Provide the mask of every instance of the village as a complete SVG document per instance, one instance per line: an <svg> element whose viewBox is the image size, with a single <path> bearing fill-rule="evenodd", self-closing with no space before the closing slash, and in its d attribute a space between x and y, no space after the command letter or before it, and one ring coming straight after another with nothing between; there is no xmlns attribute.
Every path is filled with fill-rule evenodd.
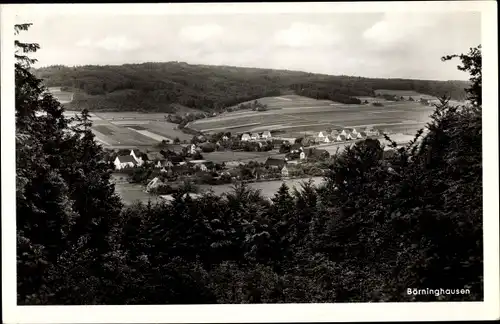
<svg viewBox="0 0 500 324"><path fill-rule="evenodd" d="M321 131L314 135L301 138L286 138L274 135L269 131L239 134L233 135L228 132L223 132L192 136L191 144L159 142L156 146L140 150L136 148L116 150L105 149L106 155L105 161L112 167L115 179L143 186L145 192L168 201L173 199L172 194L189 182L191 187L198 185L219 185L240 182L257 182L318 177L323 176L328 168L328 161L334 154L330 154L328 150L322 148L323 145L335 143L349 145L366 138L378 138L380 135L378 130L368 127L359 131L351 127ZM237 158L239 153L251 152L259 155L252 158ZM193 197L197 197L196 190L186 190ZM344 146L339 146L338 151ZM225 155L221 159L220 154ZM384 151L389 154L390 150Z"/></svg>

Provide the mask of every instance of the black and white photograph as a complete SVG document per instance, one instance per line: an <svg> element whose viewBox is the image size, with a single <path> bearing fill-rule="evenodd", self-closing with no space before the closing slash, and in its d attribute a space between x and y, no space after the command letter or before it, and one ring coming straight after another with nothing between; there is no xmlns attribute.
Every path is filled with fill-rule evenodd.
<svg viewBox="0 0 500 324"><path fill-rule="evenodd" d="M3 302L6 323L211 322L499 319L498 84L497 5L495 1L290 3L40 4L7 4L1 6L2 110L2 260Z"/></svg>

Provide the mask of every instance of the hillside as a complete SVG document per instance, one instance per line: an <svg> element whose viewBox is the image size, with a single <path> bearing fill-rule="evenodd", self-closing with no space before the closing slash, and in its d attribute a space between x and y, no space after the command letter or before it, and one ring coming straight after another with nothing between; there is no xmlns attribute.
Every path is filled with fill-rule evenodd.
<svg viewBox="0 0 500 324"><path fill-rule="evenodd" d="M204 111L220 111L224 108L236 105L240 103L268 96L278 96L291 91L310 98L331 100L343 103L360 103L356 96L374 96L377 89L414 91L433 96L449 95L454 99L460 100L465 97L464 89L468 83L461 81L438 81L391 79L381 79L341 76L335 76L294 71L219 66L195 65L179 62L128 64L118 66L81 66L77 67L51 66L34 70L35 75L44 80L46 87L59 87L75 93L72 102L66 105L69 110L80 110L86 108L92 111L134 111L175 113L179 111L173 104Z"/></svg>

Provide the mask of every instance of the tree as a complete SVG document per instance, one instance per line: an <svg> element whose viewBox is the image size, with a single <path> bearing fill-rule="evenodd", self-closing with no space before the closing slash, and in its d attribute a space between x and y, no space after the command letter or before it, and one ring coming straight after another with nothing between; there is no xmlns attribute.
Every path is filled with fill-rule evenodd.
<svg viewBox="0 0 500 324"><path fill-rule="evenodd" d="M65 118L62 105L46 91L41 82L29 71L34 60L27 56L39 48L38 44L25 44L16 40L15 83L16 87L16 180L18 185L16 194L18 249L18 303L23 304L100 303L110 296L104 292L111 285L110 274L105 267L109 261L110 243L113 239L110 230L121 210L122 205L109 180L108 166L101 162L103 155L102 148L94 141L88 111L84 110L76 119ZM89 282L78 279L78 274L69 270L84 267L87 279L99 283L100 293L88 288ZM27 31L31 24L15 25L16 36L20 31ZM83 292L94 293L91 302ZM76 122L75 126L68 126L72 121Z"/></svg>
<svg viewBox="0 0 500 324"><path fill-rule="evenodd" d="M481 45L474 48L470 48L469 53L465 54L455 55L457 54L451 55L443 56L441 61L447 61L455 58L459 58L462 64L456 67L460 70L469 73L472 84L470 87L465 90L467 94L467 98L471 103L474 107L478 108L482 106L482 58Z"/></svg>
<svg viewBox="0 0 500 324"><path fill-rule="evenodd" d="M173 144L180 144L180 139L177 137L176 137L173 142L175 143Z"/></svg>

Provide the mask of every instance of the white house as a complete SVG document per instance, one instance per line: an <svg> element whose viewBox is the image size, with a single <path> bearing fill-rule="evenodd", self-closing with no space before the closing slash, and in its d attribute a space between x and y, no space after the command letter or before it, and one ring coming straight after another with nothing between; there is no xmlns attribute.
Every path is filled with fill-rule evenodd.
<svg viewBox="0 0 500 324"><path fill-rule="evenodd" d="M339 134L343 136L347 136L347 133L345 129L343 129L341 133Z"/></svg>
<svg viewBox="0 0 500 324"><path fill-rule="evenodd" d="M142 158L139 153L134 151L135 150L131 150L130 154L134 159L139 167L140 166L144 163L144 162Z"/></svg>
<svg viewBox="0 0 500 324"><path fill-rule="evenodd" d="M259 133L255 132L256 133L252 133L251 138L252 140L256 140L260 139L260 137Z"/></svg>
<svg viewBox="0 0 500 324"><path fill-rule="evenodd" d="M134 167L138 164L137 163L133 156L129 155L124 155L126 156L119 156L115 159L114 163L116 170L120 170L124 168L130 167Z"/></svg>
<svg viewBox="0 0 500 324"><path fill-rule="evenodd" d="M321 131L320 131L317 136L319 139L323 139L325 137L325 133Z"/></svg>
<svg viewBox="0 0 500 324"><path fill-rule="evenodd" d="M300 155L300 159L302 160L306 158L306 156L305 152L301 152Z"/></svg>
<svg viewBox="0 0 500 324"><path fill-rule="evenodd" d="M347 128L348 132L352 134L353 137L356 137L358 133L355 128L351 127L353 128Z"/></svg>
<svg viewBox="0 0 500 324"><path fill-rule="evenodd" d="M335 141L335 138L333 136L329 135L327 136L325 136L323 141L326 143L330 143Z"/></svg>
<svg viewBox="0 0 500 324"><path fill-rule="evenodd" d="M189 151L190 154L192 155L196 154L196 152L197 146L195 144L191 144Z"/></svg>
<svg viewBox="0 0 500 324"><path fill-rule="evenodd" d="M355 137L352 133L349 132L348 134L347 132L346 139L349 140L355 139Z"/></svg>
<svg viewBox="0 0 500 324"><path fill-rule="evenodd" d="M338 142L344 141L346 140L346 136L341 134L337 136L336 141L340 141Z"/></svg>
<svg viewBox="0 0 500 324"><path fill-rule="evenodd" d="M249 134L248 133L244 133L241 138L241 141L247 141L251 140L251 138Z"/></svg>
<svg viewBox="0 0 500 324"><path fill-rule="evenodd" d="M289 176L289 172L286 166L283 166L282 170L281 168L281 173L283 177L287 177Z"/></svg>
<svg viewBox="0 0 500 324"><path fill-rule="evenodd" d="M172 162L167 160L162 160L164 161L158 161L156 165L157 168L171 168L173 167L173 163Z"/></svg>
<svg viewBox="0 0 500 324"><path fill-rule="evenodd" d="M229 137L225 135L222 137L222 141L223 140L225 141L229 139Z"/></svg>
<svg viewBox="0 0 500 324"><path fill-rule="evenodd" d="M265 131L264 133L263 131L262 138L265 139L271 139L272 137L271 132L269 131Z"/></svg>

